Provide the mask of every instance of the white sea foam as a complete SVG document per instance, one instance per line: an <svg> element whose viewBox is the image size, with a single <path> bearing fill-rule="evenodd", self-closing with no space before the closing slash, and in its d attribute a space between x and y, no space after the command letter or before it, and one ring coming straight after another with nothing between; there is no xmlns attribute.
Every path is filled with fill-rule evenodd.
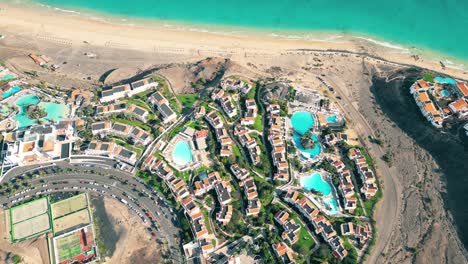
<svg viewBox="0 0 468 264"><path fill-rule="evenodd" d="M382 46L394 49L405 51L409 50L408 49L399 45L393 44L388 42L380 41L371 38L361 37L359 36L355 36L355 38L365 40L372 43Z"/></svg>

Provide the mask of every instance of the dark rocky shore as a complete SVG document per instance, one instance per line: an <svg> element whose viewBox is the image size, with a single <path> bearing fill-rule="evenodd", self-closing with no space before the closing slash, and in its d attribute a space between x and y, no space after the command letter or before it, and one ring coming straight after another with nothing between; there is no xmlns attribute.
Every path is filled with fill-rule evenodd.
<svg viewBox="0 0 468 264"><path fill-rule="evenodd" d="M391 242L385 257L388 261L394 262L433 263L466 263L466 249L468 245L468 207L466 203L468 196L468 151L466 137L461 133L459 128L460 124L449 131L435 129L424 119L409 92L409 88L414 81L422 75L421 71L416 69L405 69L384 77L373 76L369 94L372 104L365 103L366 95L360 101L360 105L367 120L375 127L378 134L385 139L385 147L393 156L393 165L400 173L402 179L398 179L402 188L403 200L399 224L393 232L395 240Z"/></svg>

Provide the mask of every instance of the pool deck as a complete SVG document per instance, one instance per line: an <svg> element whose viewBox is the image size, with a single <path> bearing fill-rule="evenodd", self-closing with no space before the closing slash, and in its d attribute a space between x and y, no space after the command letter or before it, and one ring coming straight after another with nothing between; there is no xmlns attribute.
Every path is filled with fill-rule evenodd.
<svg viewBox="0 0 468 264"><path fill-rule="evenodd" d="M163 150L162 154L170 165L171 166L180 172L184 172L189 170L193 170L197 168L202 167L198 157L199 156L192 139L187 135L183 131L172 138ZM172 154L176 145L182 141L186 142L189 145L192 152L192 161L187 164L183 165L177 164L173 159Z"/></svg>
<svg viewBox="0 0 468 264"><path fill-rule="evenodd" d="M311 192L304 192L305 196L306 196L313 202L316 207L320 209L320 211L328 215L338 216L342 214L343 210L340 203L338 193L336 188L332 182L330 178L330 174L327 172L323 170L318 170L320 171L313 171L305 173L298 173L294 176L298 179L302 177L308 177L314 174L315 173L319 173L324 181L328 183L331 187L332 191L331 190L331 194L322 197L314 194ZM332 198L336 201L337 205L337 211L339 211L335 214L330 214L329 210L324 206L324 203L323 198ZM303 188L302 186L299 187Z"/></svg>

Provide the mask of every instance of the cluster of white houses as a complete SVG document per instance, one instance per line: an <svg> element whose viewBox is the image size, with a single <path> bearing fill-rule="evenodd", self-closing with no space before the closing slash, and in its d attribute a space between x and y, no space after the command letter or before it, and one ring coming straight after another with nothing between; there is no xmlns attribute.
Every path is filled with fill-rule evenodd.
<svg viewBox="0 0 468 264"><path fill-rule="evenodd" d="M55 125L35 125L25 130L16 130L12 132L3 132L3 144L2 148L3 166L7 167L18 166L47 162L54 160L64 159L69 157L71 153L72 145L78 138L75 133L74 122L68 121L63 121Z"/></svg>
<svg viewBox="0 0 468 264"><path fill-rule="evenodd" d="M466 119L468 116L468 85L463 82L458 82L455 84L450 85L446 84L445 85L456 98L455 100L448 104L448 108L440 109L430 96L436 88L436 84L420 79L415 82L410 88L410 92L413 96L424 117L434 126L438 128L442 127L444 120L449 114L453 114L462 119Z"/></svg>
<svg viewBox="0 0 468 264"><path fill-rule="evenodd" d="M194 196L201 196L205 194L214 189L216 192L219 204L221 205L221 209L216 215L217 221L226 226L230 221L232 216L233 208L229 203L231 202L231 195L230 197L231 188L228 182L222 180L220 176L219 172L212 172L207 174L205 178L199 180L194 182Z"/></svg>
<svg viewBox="0 0 468 264"><path fill-rule="evenodd" d="M323 215L319 214L319 209L315 207L311 201L309 201L307 197L303 197L299 199L299 192L289 189L284 196L285 201L290 203L297 207L302 214L311 222L314 228L317 235L320 234L322 237L328 244L331 248L335 257L341 260L346 257L348 253L343 244L343 240L338 236L332 225Z"/></svg>
<svg viewBox="0 0 468 264"><path fill-rule="evenodd" d="M344 209L351 213L353 213L357 206L357 199L355 196L354 185L351 178L351 174L349 170L348 170L343 162L337 158L329 158L329 161L336 170L338 174L340 183L338 188L341 193L344 200Z"/></svg>
<svg viewBox="0 0 468 264"><path fill-rule="evenodd" d="M283 230L284 230L281 235L282 239L286 241L291 245L295 244L299 239L299 234L301 229L300 225L296 223L294 219L290 219L289 214L287 211L281 210L276 213L274 218L277 223L282 226Z"/></svg>
<svg viewBox="0 0 468 264"><path fill-rule="evenodd" d="M360 149L356 148L349 149L349 158L354 161L361 179L363 185L360 190L362 194L364 194L366 198L372 198L377 193L378 189L375 176L373 172L367 163L366 159L361 153Z"/></svg>
<svg viewBox="0 0 468 264"><path fill-rule="evenodd" d="M256 117L257 117L258 108L256 103L254 99L246 99L245 102L246 112L245 110L243 118L241 118L241 125L254 125Z"/></svg>
<svg viewBox="0 0 468 264"><path fill-rule="evenodd" d="M232 153L232 148L233 144L234 144L227 131L222 120L219 116L216 111L213 111L204 116L206 117L205 118L213 128L214 129L217 140L220 144L221 145L220 154L221 157L227 157L231 155Z"/></svg>
<svg viewBox="0 0 468 264"><path fill-rule="evenodd" d="M155 107L163 118L164 123L172 122L176 120L177 116L174 110L170 107L169 102L159 91L157 91L150 96L149 100Z"/></svg>
<svg viewBox="0 0 468 264"><path fill-rule="evenodd" d="M136 105L132 105L128 106L126 103L122 102L118 102L118 103L108 105L98 106L96 108L96 116L103 115L107 115L123 113L127 114L132 116L138 120L145 123L148 121L149 113L146 109Z"/></svg>
<svg viewBox="0 0 468 264"><path fill-rule="evenodd" d="M342 235L347 236L352 236L362 245L364 245L368 240L372 238L372 233L371 228L369 223L366 223L362 225L357 225L351 222L347 222L349 223L342 223L340 227Z"/></svg>
<svg viewBox="0 0 468 264"><path fill-rule="evenodd" d="M246 216L252 216L256 217L260 213L261 205L260 201L258 197L257 187L255 183L254 178L250 176L250 173L244 168L239 167L236 163L230 167L231 171L236 178L240 181L239 186L243 187L244 193L247 199Z"/></svg>
<svg viewBox="0 0 468 264"><path fill-rule="evenodd" d="M88 147L85 151L85 155L91 155L106 156L110 158L115 159L127 163L131 165L135 165L137 158L137 154L133 151L129 150L124 147L117 144L113 142L109 142L91 141Z"/></svg>
<svg viewBox="0 0 468 264"><path fill-rule="evenodd" d="M103 121L101 122L96 122L91 125L91 131L94 136L101 135L99 136L104 137L107 135L113 135L119 137L127 138L131 138L134 142L139 143L145 146L149 144L152 140L150 133L138 127L133 127L133 126L118 122L113 123L109 121Z"/></svg>
<svg viewBox="0 0 468 264"><path fill-rule="evenodd" d="M244 126L238 125L234 128L234 135L238 136L237 137L243 148L247 149L250 158L254 166L260 163L261 159L260 154L261 156L261 151L255 139L249 135L249 129Z"/></svg>
<svg viewBox="0 0 468 264"><path fill-rule="evenodd" d="M284 120L280 116L281 107L277 104L271 104L267 106L269 130L268 131L268 140L272 147L272 153L271 153L274 166L276 167L276 171L273 177L275 180L284 181L289 181L289 164L286 158L286 147L284 139L285 135Z"/></svg>
<svg viewBox="0 0 468 264"><path fill-rule="evenodd" d="M111 89L102 91L100 102L103 103L111 102L126 97L130 97L148 90L157 88L158 83L153 81L152 78L146 78L141 80L133 82L130 84L125 84L112 87Z"/></svg>
<svg viewBox="0 0 468 264"><path fill-rule="evenodd" d="M201 253L205 255L211 253L214 249L214 247L207 228L202 211L195 202L185 182L174 175L173 172L165 162L158 160L151 155L144 161L144 168L149 170L165 181L169 188L176 202L179 202L182 206L186 215L190 221L190 224L193 235L201 249ZM216 175L214 175L215 179Z"/></svg>
<svg viewBox="0 0 468 264"><path fill-rule="evenodd" d="M213 100L218 101L226 115L231 118L232 118L237 115L237 109L233 102L232 103L232 99L229 95L225 94L224 90L220 88L217 88L213 93L211 97Z"/></svg>
<svg viewBox="0 0 468 264"><path fill-rule="evenodd" d="M245 94L246 94L251 90L253 86L249 83L245 81L239 79L231 78L227 78L221 81L221 87L226 90L236 90Z"/></svg>

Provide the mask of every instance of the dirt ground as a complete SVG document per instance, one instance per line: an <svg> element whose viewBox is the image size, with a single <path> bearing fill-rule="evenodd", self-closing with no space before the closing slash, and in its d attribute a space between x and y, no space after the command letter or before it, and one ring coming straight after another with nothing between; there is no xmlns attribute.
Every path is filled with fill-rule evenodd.
<svg viewBox="0 0 468 264"><path fill-rule="evenodd" d="M124 205L113 199L105 198L104 202L107 214L116 232L117 233L121 234L116 244L116 249L113 255L105 259L105 263L118 263L122 264L139 263L158 263L161 259L160 251L161 249L159 245L155 242L142 224L140 219L129 211Z"/></svg>
<svg viewBox="0 0 468 264"><path fill-rule="evenodd" d="M4 238L6 237L5 230L5 220L3 209L0 213L0 263L6 263L6 258L9 253L15 254L21 256L24 264L34 264L49 263L48 250L46 239L46 235L42 235L34 239L29 240L18 243L13 245Z"/></svg>

